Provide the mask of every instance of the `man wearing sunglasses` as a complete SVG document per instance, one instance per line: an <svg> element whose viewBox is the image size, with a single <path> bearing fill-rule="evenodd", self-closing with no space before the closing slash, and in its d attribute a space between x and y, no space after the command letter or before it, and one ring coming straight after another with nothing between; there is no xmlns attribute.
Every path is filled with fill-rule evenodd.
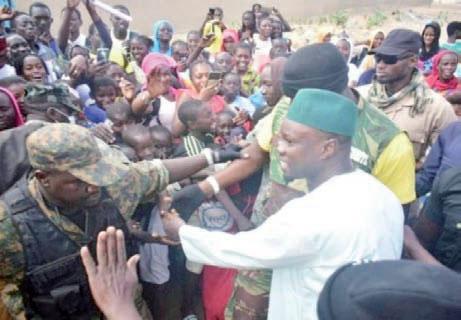
<svg viewBox="0 0 461 320"><path fill-rule="evenodd" d="M375 55L376 65L376 74L371 84L358 89L368 101L383 111L403 130L407 133L413 145L417 168L421 166L427 149L436 139L442 129L448 124L456 119L453 109L447 101L428 87L422 74L417 70L418 55L421 44L420 35L416 32L405 29L394 29L377 49L371 53Z"/></svg>

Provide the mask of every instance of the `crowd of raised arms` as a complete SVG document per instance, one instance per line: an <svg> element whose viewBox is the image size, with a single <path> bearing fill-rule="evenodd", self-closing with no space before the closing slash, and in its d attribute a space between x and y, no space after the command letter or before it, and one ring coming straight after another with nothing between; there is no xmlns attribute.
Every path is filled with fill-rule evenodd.
<svg viewBox="0 0 461 320"><path fill-rule="evenodd" d="M400 28L372 32L369 39L359 39L345 30L338 34L324 26L314 29L316 36L297 49L290 36L294 30L276 7L255 4L243 12L239 28L229 28L223 9L211 5L202 24L193 26L185 35L175 35L174 25L166 19L154 22L151 35L140 34L129 26L140 12L130 12L130 0L110 7L93 0L65 0L61 12L55 17L46 2L33 2L26 13L17 11L13 1L1 1L0 22L0 319L130 319L282 320L313 319L328 320L367 319L461 320L461 72L461 21L422 23L418 31ZM111 13L106 22L100 15L103 9Z"/></svg>

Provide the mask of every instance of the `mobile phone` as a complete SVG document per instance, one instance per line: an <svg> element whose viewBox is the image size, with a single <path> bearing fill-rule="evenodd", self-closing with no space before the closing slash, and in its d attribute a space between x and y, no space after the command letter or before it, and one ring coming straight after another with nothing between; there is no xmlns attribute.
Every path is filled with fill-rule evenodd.
<svg viewBox="0 0 461 320"><path fill-rule="evenodd" d="M109 54L109 49L107 48L98 48L97 51L96 60L98 63L103 62L103 63L108 62Z"/></svg>
<svg viewBox="0 0 461 320"><path fill-rule="evenodd" d="M214 8L209 8L209 15L214 16L215 10Z"/></svg>
<svg viewBox="0 0 461 320"><path fill-rule="evenodd" d="M221 72L210 72L208 79L209 80L221 80L223 77L223 73Z"/></svg>

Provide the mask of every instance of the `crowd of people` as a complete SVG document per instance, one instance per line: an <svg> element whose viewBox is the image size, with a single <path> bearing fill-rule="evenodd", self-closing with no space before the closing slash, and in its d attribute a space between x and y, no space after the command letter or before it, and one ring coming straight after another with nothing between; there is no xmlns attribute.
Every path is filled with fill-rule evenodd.
<svg viewBox="0 0 461 320"><path fill-rule="evenodd" d="M109 319L169 319L172 309L179 310L178 319L210 319L461 319L460 278L461 254L461 20L446 24L447 42L442 43L442 26L435 20L421 26L422 32L400 28L374 31L365 42L344 31L337 35L323 27L304 47L295 48L289 36L293 29L278 9L255 4L242 14L241 26L236 30L226 26L223 8L210 6L202 25L188 32L183 40L174 35L174 26L167 20L156 21L149 36L133 31L126 17L132 15L126 4L114 5L108 22L102 19L98 8L91 0L66 0L57 20L45 2L31 3L28 12L18 12L8 0L0 14L0 319L93 319L103 315ZM86 35L82 27L87 14L91 21ZM52 23L60 23L57 36L51 32Z"/></svg>

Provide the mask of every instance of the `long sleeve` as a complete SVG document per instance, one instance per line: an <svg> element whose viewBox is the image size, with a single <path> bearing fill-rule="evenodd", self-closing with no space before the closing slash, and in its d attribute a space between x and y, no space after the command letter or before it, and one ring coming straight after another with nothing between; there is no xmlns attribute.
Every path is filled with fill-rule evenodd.
<svg viewBox="0 0 461 320"><path fill-rule="evenodd" d="M104 22L100 19L96 21L95 20L94 24L96 28L105 47L110 49L112 46L112 40L107 28Z"/></svg>
<svg viewBox="0 0 461 320"><path fill-rule="evenodd" d="M444 150L443 132L432 146L431 150L427 157L423 167L416 175L416 192L418 197L424 195L430 191L434 180L440 167Z"/></svg>
<svg viewBox="0 0 461 320"><path fill-rule="evenodd" d="M0 246L2 249L0 253L0 316L4 319L12 318L15 319L25 319L24 314L24 308L22 296L19 290L19 285L23 279L25 263L20 240L15 228L7 214L3 202L0 205Z"/></svg>
<svg viewBox="0 0 461 320"><path fill-rule="evenodd" d="M306 223L299 220L300 213L304 212L300 207L296 207L293 203L289 203L276 214L267 219L259 228L250 231L231 234L220 232L212 232L186 225L180 228L180 237L185 254L189 260L206 264L224 267L245 268L278 268L290 266L309 260L312 255L317 252L319 244L312 240L316 233L310 230L306 230Z"/></svg>

